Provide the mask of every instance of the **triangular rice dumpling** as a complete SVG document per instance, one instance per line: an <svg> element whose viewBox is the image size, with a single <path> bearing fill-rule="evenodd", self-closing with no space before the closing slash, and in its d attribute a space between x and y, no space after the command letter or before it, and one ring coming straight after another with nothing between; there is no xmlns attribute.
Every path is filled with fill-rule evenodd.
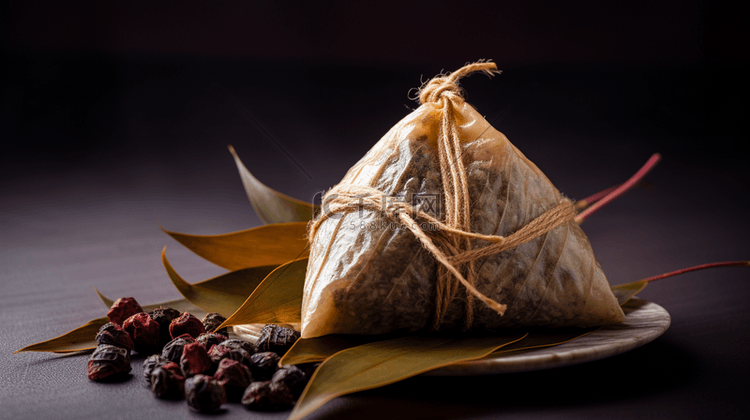
<svg viewBox="0 0 750 420"><path fill-rule="evenodd" d="M302 336L307 338L331 334L380 334L398 331L420 331L434 328L439 263L411 231L379 211L362 208L355 211L340 213L321 222L312 239L302 307ZM503 316L482 303L474 303L470 330L497 330L516 327L589 327L621 322L624 316L594 255L587 237L575 221L567 220L550 231L513 248L474 261L476 289L489 298L508 307ZM507 236L520 229L565 199L543 173L469 104L459 101L453 113L459 137L470 198L471 231L480 234ZM344 176L339 186L367 187L379 190L389 199L410 203L415 209L441 220L444 212L444 193L436 147L442 112L434 103L425 103L399 122ZM459 286L456 298L452 299L437 328L441 330L464 329L468 293ZM481 248L490 242L472 238L471 249Z"/></svg>

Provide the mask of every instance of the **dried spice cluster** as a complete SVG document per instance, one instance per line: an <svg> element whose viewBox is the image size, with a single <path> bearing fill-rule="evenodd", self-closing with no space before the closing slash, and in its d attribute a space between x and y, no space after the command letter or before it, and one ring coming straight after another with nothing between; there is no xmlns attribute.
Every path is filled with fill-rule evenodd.
<svg viewBox="0 0 750 420"><path fill-rule="evenodd" d="M284 354L300 336L299 332L284 326L268 324L262 330L257 343L229 337L225 328L216 330L226 319L217 313L208 313L202 321L187 312L180 312L171 308L158 308L146 314L132 297L118 299L112 306L108 314L109 322L101 327L96 337L98 346L88 361L88 378L95 381L115 381L124 379L131 370L130 350L134 350L141 354L154 353L143 361L143 376L155 396L164 399L185 399L190 409L199 412L210 412L218 409L228 401L240 402L251 410L272 410L287 409L293 406L307 384L307 374L296 366L279 366L280 355Z"/></svg>

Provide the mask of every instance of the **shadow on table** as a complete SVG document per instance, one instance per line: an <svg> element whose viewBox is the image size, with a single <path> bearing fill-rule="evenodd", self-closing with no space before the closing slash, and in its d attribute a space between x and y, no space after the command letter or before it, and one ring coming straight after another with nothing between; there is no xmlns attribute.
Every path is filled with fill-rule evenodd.
<svg viewBox="0 0 750 420"><path fill-rule="evenodd" d="M542 371L484 376L458 377L418 377L385 387L336 399L322 408L308 419L397 419L404 418L415 419L492 417L521 412L548 412L607 404L612 407L650 396L669 393L699 380L701 375L698 362L684 349L677 347L664 338L642 348L604 360Z"/></svg>

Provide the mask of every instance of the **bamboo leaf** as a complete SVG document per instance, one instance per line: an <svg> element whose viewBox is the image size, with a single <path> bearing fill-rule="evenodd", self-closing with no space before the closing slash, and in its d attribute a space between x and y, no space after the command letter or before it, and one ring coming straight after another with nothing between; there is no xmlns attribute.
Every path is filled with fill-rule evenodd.
<svg viewBox="0 0 750 420"><path fill-rule="evenodd" d="M229 273L194 284L187 283L173 268L166 258L166 246L162 252L162 262L170 278L175 286L188 301L208 312L217 312L226 317L235 312L265 277L278 266L272 265L266 265L258 267L247 268Z"/></svg>
<svg viewBox="0 0 750 420"><path fill-rule="evenodd" d="M567 342L572 341L589 334L601 328L602 327L594 327L583 329L574 329L574 328L558 330L535 331L530 333L521 340L504 347L492 353L490 357L517 351L556 346Z"/></svg>
<svg viewBox="0 0 750 420"><path fill-rule="evenodd" d="M288 196L272 189L268 187L255 178L242 162L232 146L230 144L229 150L233 156L248 198L255 211L264 224L275 223L307 221L312 219L317 209L317 206Z"/></svg>
<svg viewBox="0 0 750 420"><path fill-rule="evenodd" d="M638 293L645 288L648 282L642 280L629 283L622 284L611 287L612 291L621 307L622 306L627 303L634 295Z"/></svg>
<svg viewBox="0 0 750 420"><path fill-rule="evenodd" d="M304 363L324 361L327 358L340 351L372 342L382 340L383 336L333 334L324 336L311 338L300 338L295 343L282 358L279 363L281 365L294 365Z"/></svg>
<svg viewBox="0 0 750 420"><path fill-rule="evenodd" d="M278 267L267 276L245 301L219 328L240 324L269 323L296 323L301 321L301 308L303 289L307 264L307 258L287 263Z"/></svg>
<svg viewBox="0 0 750 420"><path fill-rule="evenodd" d="M303 221L293 223L279 223L221 235L191 235L164 230L164 232L201 257L221 267L232 271L252 267L267 265L279 265L295 259L307 256L308 250L308 243L306 237L307 224Z"/></svg>
<svg viewBox="0 0 750 420"><path fill-rule="evenodd" d="M378 340L382 340L383 336L366 336L335 334L306 339L299 339L282 358L279 364L297 364L322 361L340 351ZM563 329L532 332L522 340L502 348L494 353L489 357L509 352L554 346L582 337L600 328L600 327L585 329ZM631 298L645 287L647 283L640 281L611 287L620 305L624 305Z"/></svg>
<svg viewBox="0 0 750 420"><path fill-rule="evenodd" d="M110 299L105 296L100 292L99 292L97 288L95 288L95 291L98 296L107 308L111 308L111 307L114 303L114 301Z"/></svg>
<svg viewBox="0 0 750 420"><path fill-rule="evenodd" d="M36 351L41 352L68 353L80 351L88 351L96 348L96 343L95 338L98 331L101 326L108 322L108 317L101 317L90 321L83 325L57 337L37 343L26 346L13 353ZM170 307L178 310L182 312L185 311L189 312L200 318L205 317L205 312L185 299L179 299L160 303L143 306L144 311L150 311L159 307ZM104 301L110 300L97 291L100 298Z"/></svg>
<svg viewBox="0 0 750 420"><path fill-rule="evenodd" d="M291 414L288 420L300 420L316 410L327 402L337 397L390 384L450 364L477 359L485 356L500 348L523 338L525 334L516 333L507 336L457 337L427 336L414 336L374 342L341 351L328 358L316 371Z"/></svg>
<svg viewBox="0 0 750 420"><path fill-rule="evenodd" d="M107 317L97 318L69 332L55 338L26 346L13 353L36 351L41 352L46 352L67 353L92 349L96 347L96 343L94 339L100 327L109 321Z"/></svg>

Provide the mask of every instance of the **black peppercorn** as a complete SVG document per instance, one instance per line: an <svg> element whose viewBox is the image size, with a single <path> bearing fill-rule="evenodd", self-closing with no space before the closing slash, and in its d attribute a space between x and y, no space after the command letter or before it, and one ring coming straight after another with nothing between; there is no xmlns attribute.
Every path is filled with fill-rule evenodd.
<svg viewBox="0 0 750 420"><path fill-rule="evenodd" d="M208 412L217 409L226 402L226 395L224 387L215 379L206 375L199 374L185 380L185 397L190 408L199 412Z"/></svg>
<svg viewBox="0 0 750 420"><path fill-rule="evenodd" d="M96 336L97 345L107 344L123 348L129 350L134 350L134 344L132 339L128 333L119 325L112 322L110 322L103 325L99 330Z"/></svg>
<svg viewBox="0 0 750 420"><path fill-rule="evenodd" d="M160 325L160 345L163 346L173 339L170 335L169 328L171 321L180 316L180 312L178 310L171 308L157 308L147 314Z"/></svg>
<svg viewBox="0 0 750 420"><path fill-rule="evenodd" d="M261 381L270 380L278 368L278 363L280 359L279 355L273 352L260 352L262 353L257 353L251 356L250 361L250 365L249 367L254 378Z"/></svg>
<svg viewBox="0 0 750 420"><path fill-rule="evenodd" d="M283 382L291 391L295 398L299 397L304 389L308 381L307 375L300 369L296 366L292 365L284 365L273 374L271 381L274 382Z"/></svg>
<svg viewBox="0 0 750 420"><path fill-rule="evenodd" d="M162 349L161 356L171 361L179 364L183 351L184 346L195 341L193 338L186 334L175 338L166 344Z"/></svg>
<svg viewBox="0 0 750 420"><path fill-rule="evenodd" d="M219 344L227 339L227 337L223 335L216 333L208 332L200 335L196 340L196 341L202 344L206 350L210 350L213 345Z"/></svg>
<svg viewBox="0 0 750 420"><path fill-rule="evenodd" d="M228 359L223 359L219 364L218 368L213 376L224 386L228 399L232 401L239 401L244 393L245 389L249 386L253 379L249 369L239 361Z"/></svg>
<svg viewBox="0 0 750 420"><path fill-rule="evenodd" d="M225 327L218 331L215 329L220 326L227 319L220 314L215 312L211 312L206 314L202 321L206 332L215 332L227 336L228 332L227 328Z"/></svg>
<svg viewBox="0 0 750 420"><path fill-rule="evenodd" d="M248 409L268 411L273 410L280 410L287 409L294 405L295 399L288 387L282 382L263 381L251 383L245 391L241 401Z"/></svg>
<svg viewBox="0 0 750 420"><path fill-rule="evenodd" d="M185 378L179 366L173 362L166 363L155 367L151 373L150 382L152 391L156 397L164 399L179 399L183 397L184 393L184 388Z"/></svg>
<svg viewBox="0 0 750 420"><path fill-rule="evenodd" d="M120 347L104 344L97 347L92 354L88 362L88 379L98 381L108 379L114 379L131 371L129 350Z"/></svg>
<svg viewBox="0 0 750 420"><path fill-rule="evenodd" d="M268 324L261 329L259 337L256 343L256 351L261 352L271 351L281 355L285 354L300 337L300 333L289 327L282 325Z"/></svg>

